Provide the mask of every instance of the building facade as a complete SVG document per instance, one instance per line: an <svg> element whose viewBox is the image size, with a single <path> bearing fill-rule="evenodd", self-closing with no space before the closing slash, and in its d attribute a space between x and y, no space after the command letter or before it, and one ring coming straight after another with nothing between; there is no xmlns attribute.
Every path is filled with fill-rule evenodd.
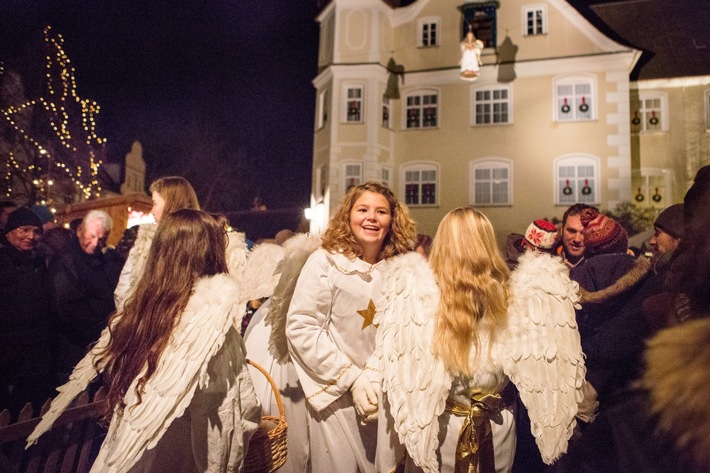
<svg viewBox="0 0 710 473"><path fill-rule="evenodd" d="M564 0L510 0L465 2L449 0L421 0L397 9L380 0L332 0L317 17L320 24L319 74L313 81L316 93L311 231L320 232L349 187L373 179L385 181L408 205L421 233L434 234L441 218L454 207L474 204L492 220L500 242L511 232L522 233L532 219L560 217L570 203L585 202L609 209L636 196L632 150L632 86L628 77L641 52L604 36ZM469 28L482 43L480 74L472 81L460 78L461 43Z"/></svg>

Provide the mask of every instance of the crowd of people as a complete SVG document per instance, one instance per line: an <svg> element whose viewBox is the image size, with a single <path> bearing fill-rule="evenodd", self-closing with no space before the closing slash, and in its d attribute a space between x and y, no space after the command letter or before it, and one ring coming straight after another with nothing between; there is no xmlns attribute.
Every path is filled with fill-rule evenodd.
<svg viewBox="0 0 710 473"><path fill-rule="evenodd" d="M710 361L708 216L702 207L710 202L710 166L700 169L683 202L666 208L655 218L650 256L629 247L629 235L618 221L593 206L578 203L566 209L558 226L544 219L533 220L523 233L508 236L505 252L498 248L493 227L483 212L468 206L451 210L441 221L435 236L419 235L407 208L383 183L369 182L349 189L322 236L289 234L273 243L274 251L249 251L243 234L226 232L225 218L202 212L191 185L180 177L163 177L151 185L155 223L139 227L121 253L104 245L113 223L104 211L90 211L73 232L50 227L37 209L3 207L0 276L3 315L0 321L0 407L16 412L27 401L40 405L58 385L65 384L28 443L32 443L99 373L108 390L108 434L93 471L170 471L190 465L186 471L235 471L241 468L260 415L275 414L272 393L249 375L245 358L256 359L270 371L282 395L289 423L288 458L280 472L431 472L706 471L710 466L704 360ZM256 282L259 259L269 257L279 283Z"/></svg>

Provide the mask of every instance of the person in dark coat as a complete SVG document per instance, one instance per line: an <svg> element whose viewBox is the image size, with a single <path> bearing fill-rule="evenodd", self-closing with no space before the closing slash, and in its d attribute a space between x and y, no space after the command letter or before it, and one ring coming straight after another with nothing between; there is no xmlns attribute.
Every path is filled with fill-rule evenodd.
<svg viewBox="0 0 710 473"><path fill-rule="evenodd" d="M0 411L7 407L14 416L26 402L31 402L37 411L43 402L51 397L53 382L50 371L48 293L46 289L44 259L34 250L42 232L42 222L29 208L19 207L9 215L4 235L0 235Z"/></svg>
<svg viewBox="0 0 710 473"><path fill-rule="evenodd" d="M643 356L644 363L640 378L628 387L620 401L601 413L578 440L570 444L569 452L550 468L549 473L621 473L632 472L665 473L685 472L690 473L710 471L710 411L706 403L710 395L710 320L710 266L710 215L706 210L710 203L710 165L699 171L691 188L685 196L683 231L673 225L682 238L674 259L677 272L667 289L675 303L664 307L654 304L657 311L667 310L666 326L649 340Z"/></svg>
<svg viewBox="0 0 710 473"><path fill-rule="evenodd" d="M613 219L592 209L581 212L581 218L584 228L585 260L570 271L570 278L579 283L582 308L577 311L577 320L583 348L586 356L587 380L598 393L601 410L605 408L611 399L636 373L638 361L631 363L642 351L644 338L648 334L643 318L638 314L636 319L631 319L623 315L625 310L638 295L647 280L651 266L650 260L644 257L636 258L628 252L628 236L622 226ZM614 357L623 357L630 363L615 363ZM616 327L614 332L609 333L609 327ZM615 344L609 344L615 335ZM635 304L640 307L640 300ZM618 339L623 333L623 339Z"/></svg>
<svg viewBox="0 0 710 473"><path fill-rule="evenodd" d="M106 325L109 315L116 310L113 299L113 291L117 283L123 261L115 251L104 251L105 241L112 227L112 220L106 212L95 209L86 215L77 231L77 238L70 242L66 251L51 264L48 275L51 297L51 308L56 326L58 352L57 359L59 383L65 382L69 374L78 361L82 359L91 343L98 339L100 332Z"/></svg>

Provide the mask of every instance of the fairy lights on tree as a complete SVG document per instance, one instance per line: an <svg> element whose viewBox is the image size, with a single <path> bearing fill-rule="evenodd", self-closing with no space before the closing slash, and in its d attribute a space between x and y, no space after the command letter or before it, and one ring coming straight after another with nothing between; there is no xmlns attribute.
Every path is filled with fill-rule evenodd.
<svg viewBox="0 0 710 473"><path fill-rule="evenodd" d="M75 70L63 48L64 40L60 34L53 33L51 27L44 29L45 55L45 87L41 97L29 100L25 96L19 76L0 67L0 78L2 82L2 95L0 103L0 158L6 162L6 169L2 170L4 175L4 196L14 198L24 194L29 202L50 205L59 205L101 196L102 189L99 173L105 153L106 139L97 136L96 119L101 107L94 101L81 98L77 93Z"/></svg>

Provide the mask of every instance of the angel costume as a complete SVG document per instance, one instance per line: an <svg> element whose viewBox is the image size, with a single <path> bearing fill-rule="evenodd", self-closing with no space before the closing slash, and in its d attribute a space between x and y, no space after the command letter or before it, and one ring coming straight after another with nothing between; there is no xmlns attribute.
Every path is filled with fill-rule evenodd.
<svg viewBox="0 0 710 473"><path fill-rule="evenodd" d="M440 295L435 276L426 261L416 253L405 254L390 261L383 267L383 300L374 323L379 324L376 355L370 360L383 370L383 392L390 406L386 411L380 410L380 422L393 424L399 440L407 448L408 456L405 471L446 472L506 472L511 471L516 442L513 416L504 397L499 395L510 379L517 387L531 417L531 429L545 462L549 464L566 451L568 441L576 424L575 418L582 395L585 370L574 310L578 300L577 285L568 278L568 270L557 257L531 252L522 256L517 270L513 273L510 282L511 297L506 325L492 340L484 326L479 335L478 351L472 346L470 357L473 375L453 377L431 349Z"/></svg>
<svg viewBox="0 0 710 473"><path fill-rule="evenodd" d="M267 370L279 389L288 425L288 452L286 462L277 470L281 473L299 473L310 472L308 423L309 417L306 406L306 399L293 363L289 356L285 329L287 312L293 295L298 277L307 259L322 244L319 236L307 234L298 234L283 243L285 254L278 264L276 272L280 278L272 296L256 311L249 324L244 336L244 340L249 359L259 364ZM278 415L278 409L271 386L263 375L253 367L249 366L258 398L262 406L262 415Z"/></svg>
<svg viewBox="0 0 710 473"><path fill-rule="evenodd" d="M219 274L198 281L151 378L147 380L140 404L134 391L140 375L131 384L124 398L126 406L122 414L115 411L106 437L91 472L229 472L241 469L248 442L260 421L260 409L246 364L244 344L233 323L235 315L243 313L244 307L234 296L239 293L237 281L229 275ZM111 335L105 328L98 343L76 366L68 383L58 388L59 394L52 402L50 408L28 439L28 446L36 442L39 436L51 427L54 421L104 368L93 364L99 350L107 346Z"/></svg>
<svg viewBox="0 0 710 473"><path fill-rule="evenodd" d="M299 277L288 312L286 330L290 355L304 391L308 405L312 471L317 472L374 472L376 463L380 462L379 455L388 453L383 449L375 459L377 443L377 422L362 424L358 418L349 389L361 374L375 348L376 327L371 323L375 312L372 295L382 282L378 264L372 265L360 259L351 260L341 253L332 253L320 248L309 257ZM373 380L378 381L380 374L373 372ZM378 466L377 471L387 471Z"/></svg>
<svg viewBox="0 0 710 473"><path fill-rule="evenodd" d="M144 271L148 256L158 224L154 223L140 225L135 242L121 271L117 285L114 291L114 301L117 309L121 308L138 282ZM244 233L236 232L230 232L228 236L227 255L227 261L230 274L235 274L244 265L246 258L246 245Z"/></svg>

